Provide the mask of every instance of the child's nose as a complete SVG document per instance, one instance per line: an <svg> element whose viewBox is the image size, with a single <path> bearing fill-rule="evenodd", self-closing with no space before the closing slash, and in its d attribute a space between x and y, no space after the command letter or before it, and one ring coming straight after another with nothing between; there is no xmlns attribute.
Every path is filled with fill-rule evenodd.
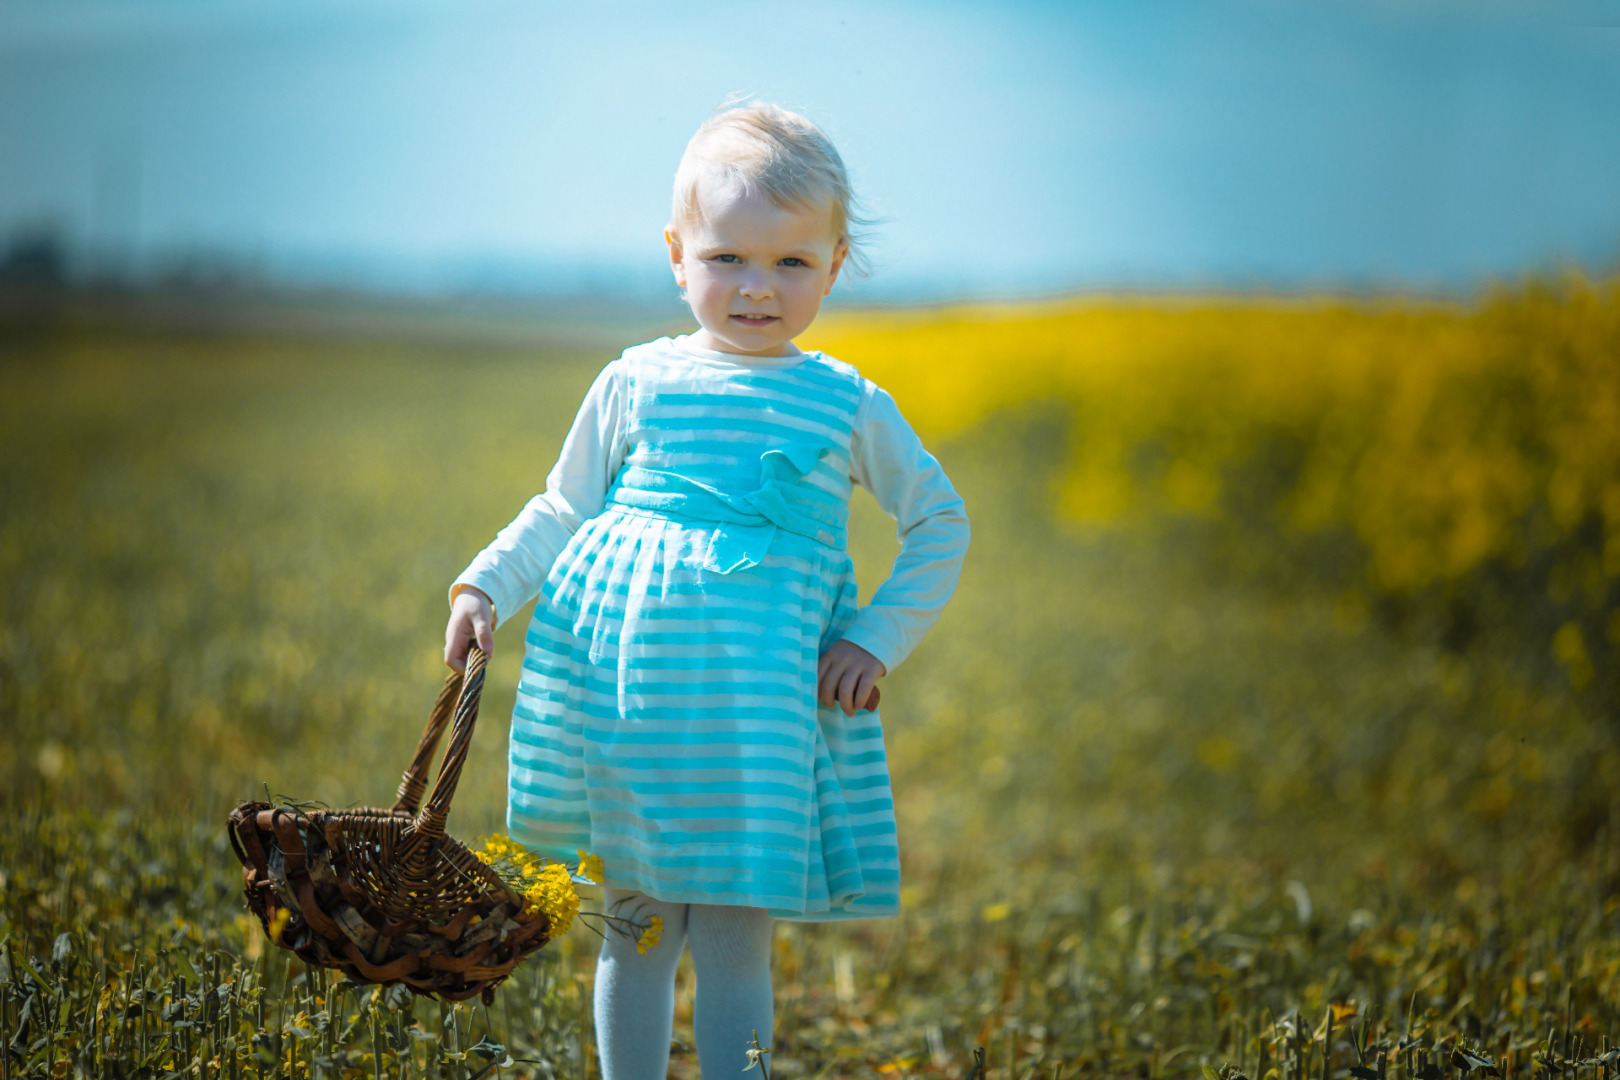
<svg viewBox="0 0 1620 1080"><path fill-rule="evenodd" d="M760 299L767 298L773 293L767 276L759 273L751 273L746 275L740 284L740 291L743 296L752 299Z"/></svg>

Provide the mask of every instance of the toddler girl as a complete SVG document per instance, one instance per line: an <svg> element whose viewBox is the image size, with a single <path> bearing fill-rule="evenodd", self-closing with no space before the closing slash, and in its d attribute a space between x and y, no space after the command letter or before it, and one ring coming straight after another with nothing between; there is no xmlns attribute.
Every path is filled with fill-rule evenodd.
<svg viewBox="0 0 1620 1080"><path fill-rule="evenodd" d="M962 500L885 393L846 363L795 346L850 257L850 188L841 158L822 132L799 114L755 104L716 113L691 140L678 168L667 242L674 275L701 329L630 348L603 370L588 392L546 485L452 585L445 661L460 670L471 638L488 652L494 624L536 596L510 736L508 827L514 838L547 857L571 860L581 847L602 856L608 908L663 917L663 945L642 953L628 937L607 934L597 965L595 1011L604 1080L650 1080L667 1075L675 969L683 943L691 948L697 984L694 1025L702 1073L711 1079L739 1074L754 1031L768 1049L773 1015L769 966L772 919L819 921L896 914L900 861L874 682L912 652L954 590L969 536ZM868 489L898 524L902 548L885 585L860 609L845 535L852 481Z"/></svg>

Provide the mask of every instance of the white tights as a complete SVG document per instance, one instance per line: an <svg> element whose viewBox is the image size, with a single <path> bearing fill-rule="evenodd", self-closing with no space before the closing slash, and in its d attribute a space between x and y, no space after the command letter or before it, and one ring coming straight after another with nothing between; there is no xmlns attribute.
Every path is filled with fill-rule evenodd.
<svg viewBox="0 0 1620 1080"><path fill-rule="evenodd" d="M596 973L594 1006L603 1080L666 1080L668 1069L674 1005L674 978L683 945L690 946L696 980L693 1026L702 1075L709 1080L739 1076L747 1063L745 1053L756 1030L761 1048L770 1048L773 1008L770 963L773 920L762 908L666 903L635 893L604 888L605 911L642 921L655 914L663 918L662 943L642 954L632 939L608 930L600 952Z"/></svg>

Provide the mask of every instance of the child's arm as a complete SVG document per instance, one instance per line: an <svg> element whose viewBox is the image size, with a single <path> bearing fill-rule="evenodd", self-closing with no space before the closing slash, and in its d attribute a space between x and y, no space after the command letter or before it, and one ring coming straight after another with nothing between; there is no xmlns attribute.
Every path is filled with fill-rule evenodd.
<svg viewBox="0 0 1620 1080"><path fill-rule="evenodd" d="M907 657L934 624L956 587L969 540L969 527L964 504L940 466L902 416L890 395L869 381L857 418L852 450L852 478L872 492L882 509L896 520L901 547L889 576L858 614L843 639L868 653L887 672L891 672Z"/></svg>
<svg viewBox="0 0 1620 1080"><path fill-rule="evenodd" d="M475 635L481 647L490 652L493 629L498 619L510 616L536 595L564 546L581 525L601 511L607 492L625 457L627 397L622 366L617 360L602 370L585 397L542 494L537 494L456 579L450 590L452 613L446 632L445 663L457 670L463 670L468 645ZM478 632L480 614L488 622L485 631ZM485 614L479 606L478 598L490 609Z"/></svg>

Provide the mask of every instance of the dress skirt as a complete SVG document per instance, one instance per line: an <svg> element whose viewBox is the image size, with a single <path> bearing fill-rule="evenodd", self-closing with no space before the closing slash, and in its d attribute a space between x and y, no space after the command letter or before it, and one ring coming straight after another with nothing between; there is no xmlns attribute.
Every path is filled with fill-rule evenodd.
<svg viewBox="0 0 1620 1080"><path fill-rule="evenodd" d="M890 782L879 713L821 708L815 698L820 651L840 637L856 613L856 584L847 550L785 529L776 530L761 558L722 571L715 568L716 523L612 503L575 532L541 590L528 633L510 741L508 827L514 837L545 856L572 861L580 848L601 856L607 885L671 902L755 906L781 918L814 921L893 915L899 907L899 859Z"/></svg>

